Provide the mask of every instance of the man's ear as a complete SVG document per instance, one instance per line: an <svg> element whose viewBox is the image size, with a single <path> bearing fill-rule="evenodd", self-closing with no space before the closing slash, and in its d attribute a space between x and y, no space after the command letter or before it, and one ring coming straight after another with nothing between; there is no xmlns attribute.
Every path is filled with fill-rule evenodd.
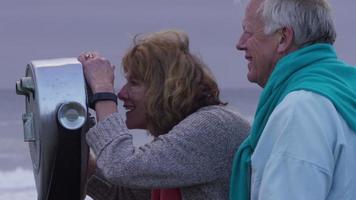
<svg viewBox="0 0 356 200"><path fill-rule="evenodd" d="M283 53L288 52L294 45L294 32L292 28L290 27L283 27L280 31L280 39L278 47L278 52Z"/></svg>

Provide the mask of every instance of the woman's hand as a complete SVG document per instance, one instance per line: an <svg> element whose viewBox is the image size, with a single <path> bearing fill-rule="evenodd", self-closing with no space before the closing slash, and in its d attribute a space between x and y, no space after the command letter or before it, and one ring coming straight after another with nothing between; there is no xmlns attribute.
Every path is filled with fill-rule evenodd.
<svg viewBox="0 0 356 200"><path fill-rule="evenodd" d="M114 93L114 66L105 58L96 52L86 52L88 53L83 53L77 58L82 64L85 78L91 89L93 94L101 92L107 92ZM99 101L95 103L95 109L98 122L102 120L108 116L116 112L117 112L117 105L112 101Z"/></svg>
<svg viewBox="0 0 356 200"><path fill-rule="evenodd" d="M78 58L78 60L82 63L84 74L86 80L93 92L93 93L104 92L113 92L114 88L114 71L115 67L110 63L110 61L96 52L86 52L81 54Z"/></svg>

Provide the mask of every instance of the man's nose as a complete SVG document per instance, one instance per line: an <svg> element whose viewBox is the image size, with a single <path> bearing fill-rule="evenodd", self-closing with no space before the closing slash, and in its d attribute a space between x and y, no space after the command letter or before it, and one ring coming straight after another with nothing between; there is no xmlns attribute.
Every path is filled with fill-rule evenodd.
<svg viewBox="0 0 356 200"><path fill-rule="evenodd" d="M243 35L239 38L239 39L236 45L236 49L241 51L246 50L246 40Z"/></svg>

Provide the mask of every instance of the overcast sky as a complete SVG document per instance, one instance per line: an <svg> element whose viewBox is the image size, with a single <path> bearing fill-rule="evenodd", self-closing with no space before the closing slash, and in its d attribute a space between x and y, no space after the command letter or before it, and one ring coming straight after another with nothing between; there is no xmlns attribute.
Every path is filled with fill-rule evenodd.
<svg viewBox="0 0 356 200"><path fill-rule="evenodd" d="M115 65L120 66L120 61L123 54L130 45L132 37L138 33L145 33L170 28L182 29L190 35L192 51L200 55L212 70L221 88L234 88L257 87L246 80L246 68L242 53L238 53L235 49L236 42L241 32L241 21L243 14L243 4L234 2L234 0L88 0L1 0L0 7L0 89L13 89L16 80L24 76L26 65L30 60L64 57L76 57L81 51L96 50L107 56ZM356 31L356 1L352 0L333 1L334 14L338 35L336 46L339 56L351 64L356 65L356 43L355 39ZM118 85L122 84L122 77L117 69Z"/></svg>

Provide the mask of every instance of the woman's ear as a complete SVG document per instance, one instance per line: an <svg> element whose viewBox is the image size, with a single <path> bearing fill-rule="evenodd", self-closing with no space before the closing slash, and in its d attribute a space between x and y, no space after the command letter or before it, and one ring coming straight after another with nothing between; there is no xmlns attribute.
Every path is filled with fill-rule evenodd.
<svg viewBox="0 0 356 200"><path fill-rule="evenodd" d="M278 52L281 53L285 53L289 51L290 49L294 47L294 32L292 28L290 27L283 27L283 28L279 30L280 38L279 44L278 47Z"/></svg>

